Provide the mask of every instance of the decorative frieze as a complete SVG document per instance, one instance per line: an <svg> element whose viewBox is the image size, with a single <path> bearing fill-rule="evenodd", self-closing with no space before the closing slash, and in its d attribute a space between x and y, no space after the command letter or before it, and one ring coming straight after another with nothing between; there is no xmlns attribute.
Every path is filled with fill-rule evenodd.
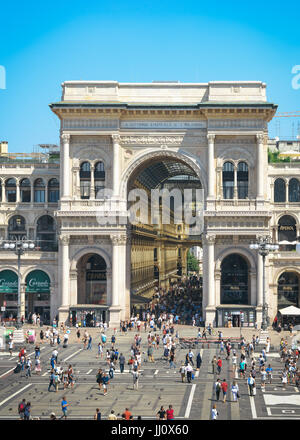
<svg viewBox="0 0 300 440"><path fill-rule="evenodd" d="M246 130L252 129L256 130L261 129L259 130L267 129L267 124L265 120L254 118L256 119L246 119L243 118L239 119L209 119L208 122L208 129L248 129Z"/></svg>
<svg viewBox="0 0 300 440"><path fill-rule="evenodd" d="M80 130L111 129L118 129L119 125L119 119L91 118L83 118L77 119L77 118L63 119L62 124L62 129L67 130Z"/></svg>

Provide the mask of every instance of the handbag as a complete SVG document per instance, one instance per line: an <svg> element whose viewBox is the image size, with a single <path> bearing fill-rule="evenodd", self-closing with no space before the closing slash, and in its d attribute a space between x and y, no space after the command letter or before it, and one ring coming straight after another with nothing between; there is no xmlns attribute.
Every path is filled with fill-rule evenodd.
<svg viewBox="0 0 300 440"><path fill-rule="evenodd" d="M237 398L240 398L240 395L238 391L237 394Z"/></svg>

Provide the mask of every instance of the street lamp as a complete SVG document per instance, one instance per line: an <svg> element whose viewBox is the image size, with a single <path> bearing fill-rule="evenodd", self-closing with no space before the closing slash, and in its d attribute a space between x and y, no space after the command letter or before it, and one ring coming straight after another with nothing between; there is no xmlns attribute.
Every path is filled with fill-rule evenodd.
<svg viewBox="0 0 300 440"><path fill-rule="evenodd" d="M266 303L265 280L265 260L267 255L271 252L277 251L279 249L279 245L271 242L271 237L267 236L265 237L260 237L257 242L249 244L250 249L255 250L257 250L260 256L261 255L262 256L263 266L263 296L262 323L262 327L261 325L262 330L266 330L268 325L267 322Z"/></svg>
<svg viewBox="0 0 300 440"><path fill-rule="evenodd" d="M6 240L2 241L2 248L5 250L9 250L14 251L18 258L18 297L17 320L17 329L21 324L21 280L20 267L21 257L26 251L35 249L35 245L32 240L28 240L25 236L21 237L15 236L13 240Z"/></svg>

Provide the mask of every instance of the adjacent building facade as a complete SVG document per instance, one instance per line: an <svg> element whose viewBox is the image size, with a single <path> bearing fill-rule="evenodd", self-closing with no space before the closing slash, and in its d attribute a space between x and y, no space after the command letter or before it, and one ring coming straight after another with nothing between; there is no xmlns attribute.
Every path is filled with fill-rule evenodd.
<svg viewBox="0 0 300 440"><path fill-rule="evenodd" d="M278 242L284 241L278 252L268 257L266 268L268 315L272 321L280 307L299 303L300 260L292 243L299 234L300 206L299 174L300 162L268 162L268 123L275 114L277 106L267 101L265 84L260 82L213 82L202 84L178 83L133 83L68 81L62 84L62 100L49 106L60 120L60 156L22 158L2 152L0 157L1 177L0 234L4 240L23 234L36 242L37 248L22 257L21 273L22 305L24 314L35 311L44 313L46 319L53 319L57 314L60 321L93 320L106 320L113 326L130 317L131 305L137 298L152 295L156 286L168 287L170 281L186 273L186 253L192 246L201 246L203 250L203 278L202 313L205 320L219 326L260 323L262 318L262 261L255 251L249 249L249 244L259 237L268 235ZM203 192L203 232L192 236L186 224L167 224L146 222L132 224L127 218L129 204L128 195L133 188L143 189L150 196L155 188L201 188ZM0 256L0 305L6 304L6 314L14 309L16 272L16 257L13 252L2 250Z"/></svg>

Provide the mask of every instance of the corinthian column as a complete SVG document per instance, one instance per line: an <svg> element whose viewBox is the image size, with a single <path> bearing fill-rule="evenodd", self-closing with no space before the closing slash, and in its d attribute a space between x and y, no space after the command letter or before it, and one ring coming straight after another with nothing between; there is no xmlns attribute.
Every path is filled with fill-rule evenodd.
<svg viewBox="0 0 300 440"><path fill-rule="evenodd" d="M119 181L120 175L120 136L116 134L112 134L113 148L113 194L114 198L119 196L119 191L120 179Z"/></svg>
<svg viewBox="0 0 300 440"><path fill-rule="evenodd" d="M216 235L207 235L203 236L203 309L205 312L205 322L213 324L215 319L215 314L216 306L215 295L214 258L214 248Z"/></svg>
<svg viewBox="0 0 300 440"><path fill-rule="evenodd" d="M126 276L125 278L126 270L126 235L117 234L111 236L112 246L112 297L110 311L110 326L115 326L119 324L120 318L120 311L125 307Z"/></svg>
<svg viewBox="0 0 300 440"><path fill-rule="evenodd" d="M61 150L60 173L60 181L62 185L62 194L61 198L62 200L67 199L70 197L70 168L69 155L70 137L72 137L68 134L62 134L61 139Z"/></svg>
<svg viewBox="0 0 300 440"><path fill-rule="evenodd" d="M65 322L68 318L69 300L69 277L70 279L69 272L69 242L70 238L66 235L60 235L59 238L59 243L60 265L60 270L59 277L61 296L61 303L59 309L59 321Z"/></svg>
<svg viewBox="0 0 300 440"><path fill-rule="evenodd" d="M215 197L215 176L214 155L214 143L215 135L213 134L209 134L207 135L208 141L208 161L207 165L208 169L208 198L214 199Z"/></svg>
<svg viewBox="0 0 300 440"><path fill-rule="evenodd" d="M256 135L257 141L257 198L259 199L263 199L264 197L264 178L265 180L264 171L264 134L260 133Z"/></svg>

